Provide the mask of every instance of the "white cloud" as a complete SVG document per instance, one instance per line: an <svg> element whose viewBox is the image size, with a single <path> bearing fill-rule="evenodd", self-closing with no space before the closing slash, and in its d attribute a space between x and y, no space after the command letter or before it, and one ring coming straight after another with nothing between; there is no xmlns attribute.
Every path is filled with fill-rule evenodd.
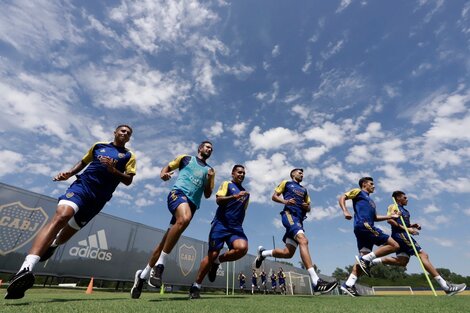
<svg viewBox="0 0 470 313"><path fill-rule="evenodd" d="M273 219L272 221L272 225L277 229L284 229L284 225L283 227L281 219L277 218L278 219Z"/></svg>
<svg viewBox="0 0 470 313"><path fill-rule="evenodd" d="M249 125L245 122L241 122L239 123L235 123L230 130L238 137L240 137L244 135L247 127Z"/></svg>
<svg viewBox="0 0 470 313"><path fill-rule="evenodd" d="M296 132L286 128L280 127L270 129L262 133L260 127L256 126L250 134L250 142L254 150L258 150L262 149L267 150L274 149L278 149L287 144L291 147L297 145L302 141L302 137Z"/></svg>
<svg viewBox="0 0 470 313"><path fill-rule="evenodd" d="M352 2L352 0L341 0L341 2L339 6L336 10L336 13L339 13L346 9Z"/></svg>
<svg viewBox="0 0 470 313"><path fill-rule="evenodd" d="M349 149L349 152L345 159L346 162L353 164L360 164L369 163L370 161L373 157L370 151L369 150L369 146L365 145L355 145Z"/></svg>
<svg viewBox="0 0 470 313"><path fill-rule="evenodd" d="M314 127L304 132L305 138L309 140L314 140L320 142L329 148L340 145L344 142L345 138L344 137L344 132L339 125L334 124L334 123L327 121L322 126L318 127Z"/></svg>
<svg viewBox="0 0 470 313"><path fill-rule="evenodd" d="M319 146L317 147L311 147L303 150L302 153L304 159L310 162L314 162L316 161L328 151L328 149L324 146Z"/></svg>
<svg viewBox="0 0 470 313"><path fill-rule="evenodd" d="M12 174L17 172L20 171L23 166L23 159L22 155L16 152L8 150L1 150L0 153L0 157L2 160L2 162L0 162L0 177L4 176L8 174Z"/></svg>
<svg viewBox="0 0 470 313"><path fill-rule="evenodd" d="M332 206L327 206L329 207L324 208L320 206L314 206L311 208L311 212L308 213L306 221L310 222L316 220L333 219L333 218L341 216L342 214L341 210L336 207Z"/></svg>
<svg viewBox="0 0 470 313"><path fill-rule="evenodd" d="M360 141L368 142L373 138L381 138L385 135L381 132L381 123L377 122L371 122L367 127L365 132L357 135L354 138Z"/></svg>
<svg viewBox="0 0 470 313"><path fill-rule="evenodd" d="M209 138L215 138L220 136L224 131L223 127L223 123L219 121L217 121L209 128L211 129L205 129L204 132Z"/></svg>
<svg viewBox="0 0 470 313"><path fill-rule="evenodd" d="M429 205L423 209L423 212L426 214L433 213L441 211L441 209L432 204L430 205Z"/></svg>
<svg viewBox="0 0 470 313"><path fill-rule="evenodd" d="M280 47L279 45L275 45L274 48L273 48L271 53L274 58L280 55Z"/></svg>

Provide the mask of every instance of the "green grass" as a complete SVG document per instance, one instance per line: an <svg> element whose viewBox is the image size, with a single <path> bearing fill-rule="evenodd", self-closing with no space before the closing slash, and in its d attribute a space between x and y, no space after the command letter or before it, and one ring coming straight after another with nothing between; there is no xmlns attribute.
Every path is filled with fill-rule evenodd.
<svg viewBox="0 0 470 313"><path fill-rule="evenodd" d="M322 296L240 295L231 296L202 294L203 299L189 301L186 294L169 294L161 295L157 293L144 292L139 300L131 299L129 293L117 292L94 291L92 295L86 295L83 290L69 290L41 288L34 288L26 293L25 298L18 300L0 300L0 312L4 313L11 312L59 312L63 313L76 312L111 312L115 313L134 312L160 312L197 313L202 312L219 313L233 313L237 312L250 313L282 313L286 312L299 313L303 312L316 313L339 312L386 313L403 311L408 313L417 312L433 313L454 312L469 312L470 304L470 296L439 297L429 296L373 296L354 298L347 296Z"/></svg>

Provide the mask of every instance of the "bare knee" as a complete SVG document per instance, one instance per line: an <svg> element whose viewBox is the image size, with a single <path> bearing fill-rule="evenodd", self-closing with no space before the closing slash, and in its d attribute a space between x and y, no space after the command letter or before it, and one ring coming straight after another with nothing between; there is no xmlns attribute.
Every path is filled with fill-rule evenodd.
<svg viewBox="0 0 470 313"><path fill-rule="evenodd" d="M177 227L186 228L188 226L191 220L191 217L186 215L184 216L178 217L176 220L175 225L179 226Z"/></svg>
<svg viewBox="0 0 470 313"><path fill-rule="evenodd" d="M59 206L57 209L55 214L51 221L51 224L55 226L59 226L64 227L67 223L73 216L75 212L74 211L71 207L65 206Z"/></svg>
<svg viewBox="0 0 470 313"><path fill-rule="evenodd" d="M301 246L308 246L308 240L305 236L301 236L300 238L300 235L297 239L297 241L300 247Z"/></svg>

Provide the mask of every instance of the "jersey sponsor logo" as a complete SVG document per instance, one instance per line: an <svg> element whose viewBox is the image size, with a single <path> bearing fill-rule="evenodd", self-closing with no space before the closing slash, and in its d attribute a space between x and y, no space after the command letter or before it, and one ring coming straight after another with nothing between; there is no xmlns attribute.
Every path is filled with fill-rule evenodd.
<svg viewBox="0 0 470 313"><path fill-rule="evenodd" d="M96 234L91 235L87 238L78 242L78 246L75 246L69 249L69 255L74 256L91 259L95 259L101 261L111 261L112 257L112 253L107 250L109 250L105 232L105 230L103 229L96 232Z"/></svg>
<svg viewBox="0 0 470 313"><path fill-rule="evenodd" d="M34 238L39 231L45 224L49 217L41 207L35 208L31 208L24 206L20 201L12 203L6 204L0 206L0 255L5 255L14 251L22 247Z"/></svg>
<svg viewBox="0 0 470 313"><path fill-rule="evenodd" d="M180 269L183 275L186 276L190 273L194 266L196 258L197 255L196 250L193 245L189 246L185 244L184 244L179 247L179 263Z"/></svg>
<svg viewBox="0 0 470 313"><path fill-rule="evenodd" d="M127 155L125 153L118 153L118 158L123 158Z"/></svg>
<svg viewBox="0 0 470 313"><path fill-rule="evenodd" d="M103 148L100 150L98 151L102 153L106 152L107 151Z"/></svg>

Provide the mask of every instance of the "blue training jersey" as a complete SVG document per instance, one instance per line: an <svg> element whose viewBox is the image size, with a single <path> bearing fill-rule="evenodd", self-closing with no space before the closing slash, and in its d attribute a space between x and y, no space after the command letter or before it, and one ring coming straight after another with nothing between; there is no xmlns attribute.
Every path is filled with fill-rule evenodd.
<svg viewBox="0 0 470 313"><path fill-rule="evenodd" d="M195 157L196 156L180 155L168 165L171 171L179 169L179 175L172 189L177 189L183 192L191 202L195 204L197 209L199 208L202 196L205 186L208 182L207 173L211 167Z"/></svg>
<svg viewBox="0 0 470 313"><path fill-rule="evenodd" d="M241 227L245 217L245 213L248 206L249 200L249 195L244 196L237 199L231 199L227 204L218 207L213 221L219 221L223 224L232 227ZM242 186L235 183L231 181L224 181L217 192L216 196L231 196L239 193L246 190Z"/></svg>
<svg viewBox="0 0 470 313"><path fill-rule="evenodd" d="M106 201L112 198L112 194L120 182L119 178L108 171L106 166L100 162L100 158L108 157L114 160L115 168L121 172L128 174L136 174L136 161L135 154L125 147L117 147L111 142L96 142L89 150L81 160L88 165L82 174L77 175L77 179L80 179L89 193Z"/></svg>
<svg viewBox="0 0 470 313"><path fill-rule="evenodd" d="M355 188L346 193L345 192L346 199L351 199L353 203L354 213L354 227L363 226L367 223L369 225L373 227L376 216L376 206L374 202L370 197L368 193L358 188Z"/></svg>
<svg viewBox="0 0 470 313"><path fill-rule="evenodd" d="M388 208L387 215L391 215L396 212L396 207L398 207L398 209L401 213L404 221L405 221L405 227L410 227L411 224L410 219L410 212L403 206L396 206L392 204ZM391 225L392 235L395 234L402 233L406 233L406 231L400 227L392 226ZM399 225L403 225L401 218L396 218L394 219Z"/></svg>
<svg viewBox="0 0 470 313"><path fill-rule="evenodd" d="M292 181L284 180L275 188L275 193L282 194L285 200L295 199L296 203L295 205L287 205L284 207L284 211L290 211L291 214L296 216L304 220L306 213L302 206L302 203L310 203L310 198L308 194L307 189L295 181L293 179Z"/></svg>

